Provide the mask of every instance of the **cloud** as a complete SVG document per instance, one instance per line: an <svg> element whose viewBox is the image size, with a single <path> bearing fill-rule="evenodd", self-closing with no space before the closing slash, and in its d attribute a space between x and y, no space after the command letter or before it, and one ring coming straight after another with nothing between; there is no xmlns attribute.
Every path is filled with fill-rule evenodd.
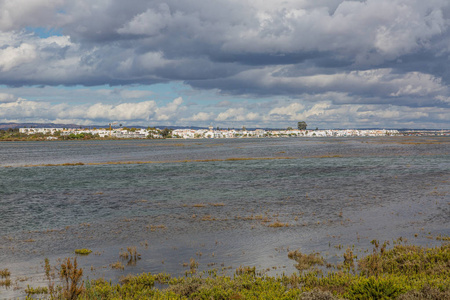
<svg viewBox="0 0 450 300"><path fill-rule="evenodd" d="M15 96L11 94L5 93L0 93L0 103L6 103L15 102L19 100L21 99Z"/></svg>
<svg viewBox="0 0 450 300"><path fill-rule="evenodd" d="M126 109L136 114L136 120L179 121L183 119L204 123L212 119L222 122L263 121L281 122L283 118L313 117L332 109L334 113L347 114L359 119L351 107L373 105L381 109L381 115L389 115L383 110L386 105L416 109L423 113L427 108L449 110L450 102L448 58L450 54L450 2L446 0L371 0L361 1L339 0L287 0L283 2L255 0L180 1L176 0L134 1L104 0L5 0L0 2L0 87L17 87L11 94L21 95L20 89L31 86L72 86L74 93L84 94L83 88L102 86L97 92L101 100L69 96L74 111L80 110L79 115L72 118L81 118L81 112L89 112L93 118L133 118L118 110ZM182 95L171 95L169 103L143 101L133 105L129 102L158 96L151 89L137 90L135 86L149 86L162 83L190 85L195 91L217 93L212 98L218 105L209 105L210 112L200 105L190 107L172 99ZM280 97L290 99L296 103L275 107L270 103ZM241 99L252 99L267 106L254 106L261 111L248 110L248 103ZM42 28L58 35L40 37L36 28ZM125 103L121 107L104 100L106 96ZM419 121L437 116L427 112ZM36 108L35 112L47 116L50 112ZM365 119L374 121L375 114L365 114ZM68 108L61 111L69 119ZM77 102L88 106L81 109ZM317 104L316 111L310 110Z"/></svg>
<svg viewBox="0 0 450 300"><path fill-rule="evenodd" d="M162 30L168 26L168 23L172 17L169 6L165 3L161 3L156 10L149 8L144 12L135 16L127 23L116 31L120 34L126 34L148 36L153 36L159 34Z"/></svg>
<svg viewBox="0 0 450 300"><path fill-rule="evenodd" d="M244 121L251 122L258 119L259 118L259 114L255 112L249 112L247 111L243 108L232 108L228 109L224 112L219 113L215 119L215 121L221 122L222 121L233 122L238 121L242 122Z"/></svg>
<svg viewBox="0 0 450 300"><path fill-rule="evenodd" d="M194 115L190 118L183 119L183 121L207 121L212 120L213 113L212 115L212 113L200 112Z"/></svg>
<svg viewBox="0 0 450 300"><path fill-rule="evenodd" d="M17 47L8 47L4 49L0 50L0 70L4 72L10 71L12 69L20 65L32 62L37 56L35 46L25 43L24 43Z"/></svg>
<svg viewBox="0 0 450 300"><path fill-rule="evenodd" d="M285 117L287 116L291 117L296 115L297 112L304 109L304 105L303 105L299 103L293 103L289 105L284 107L279 107L272 109L269 113L269 115L277 115L281 117Z"/></svg>
<svg viewBox="0 0 450 300"><path fill-rule="evenodd" d="M124 99L129 99L144 98L152 95L154 93L150 91L136 90L124 90L120 92L121 97L126 98Z"/></svg>
<svg viewBox="0 0 450 300"><path fill-rule="evenodd" d="M58 10L63 6L64 0L4 0L0 2L0 31L19 30L24 27L29 26L46 26L50 24L55 24L55 14L58 19Z"/></svg>
<svg viewBox="0 0 450 300"><path fill-rule="evenodd" d="M182 98L178 98L164 106L158 106L155 101L146 101L134 103L123 103L114 105L110 104L97 103L89 105L70 106L66 104L53 104L46 102L41 102L22 99L14 102L12 101L4 103L0 102L0 118L10 119L17 118L25 119L32 121L36 118L51 120L77 120L82 124L93 124L96 122L104 122L117 121L124 122L131 121L140 123L163 120L168 120L176 115L179 110L185 109L180 106L182 102ZM5 99L11 99L9 95L5 94ZM3 99L2 94L0 94L0 99Z"/></svg>

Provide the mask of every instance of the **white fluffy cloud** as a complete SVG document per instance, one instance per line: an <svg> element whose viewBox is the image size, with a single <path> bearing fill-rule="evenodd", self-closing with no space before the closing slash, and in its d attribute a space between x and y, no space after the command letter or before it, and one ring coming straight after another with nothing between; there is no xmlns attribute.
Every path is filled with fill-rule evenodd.
<svg viewBox="0 0 450 300"><path fill-rule="evenodd" d="M30 63L35 59L37 55L35 46L25 43L24 43L17 47L8 47L4 49L0 49L0 70L4 72L8 72L15 67L20 65Z"/></svg>
<svg viewBox="0 0 450 300"><path fill-rule="evenodd" d="M18 98L15 96L11 94L5 93L0 93L0 103L6 103L15 102L19 100L21 98Z"/></svg>
<svg viewBox="0 0 450 300"><path fill-rule="evenodd" d="M66 104L58 104L54 105L47 102L42 102L20 99L17 101L11 101L4 103L0 103L0 119L11 119L23 118L31 122L37 119L54 120L78 120L82 124L94 124L97 122L107 122L110 120L124 122L135 121L139 123L163 120L168 120L178 113L179 110L183 110L185 108L180 106L182 99L178 98L164 106L158 106L155 101L146 101L134 103L123 103L115 105L98 103L91 105L70 106ZM10 95L4 96L0 93L0 99L11 99Z"/></svg>

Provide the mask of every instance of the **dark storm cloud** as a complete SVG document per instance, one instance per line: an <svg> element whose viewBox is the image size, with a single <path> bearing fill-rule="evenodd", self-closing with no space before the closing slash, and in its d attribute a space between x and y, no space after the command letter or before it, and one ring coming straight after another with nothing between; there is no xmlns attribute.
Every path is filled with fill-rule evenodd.
<svg viewBox="0 0 450 300"><path fill-rule="evenodd" d="M283 95L294 97L300 94L319 94L329 92L347 93L354 103L394 103L407 106L448 105L448 101L439 101L438 95L448 98L450 37L448 30L450 15L450 2L442 0L421 1L417 0L319 1L206 1L202 0L132 1L91 1L37 0L33 2L34 11L20 5L15 7L8 1L0 3L3 18L0 22L1 37L0 58L0 84L14 85L103 85L151 84L174 81L183 81L199 89L217 89L226 94L242 94L258 96ZM63 37L43 39L25 33L24 28L32 26L56 27L61 30ZM338 104L340 99L329 99Z"/></svg>

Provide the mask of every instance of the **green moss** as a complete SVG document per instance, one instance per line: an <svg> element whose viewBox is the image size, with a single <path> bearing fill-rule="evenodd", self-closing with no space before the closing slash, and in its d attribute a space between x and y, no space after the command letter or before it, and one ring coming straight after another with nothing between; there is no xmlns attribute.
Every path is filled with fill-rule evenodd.
<svg viewBox="0 0 450 300"><path fill-rule="evenodd" d="M84 255L89 255L92 251L93 250L87 249L76 249L75 252L75 254Z"/></svg>

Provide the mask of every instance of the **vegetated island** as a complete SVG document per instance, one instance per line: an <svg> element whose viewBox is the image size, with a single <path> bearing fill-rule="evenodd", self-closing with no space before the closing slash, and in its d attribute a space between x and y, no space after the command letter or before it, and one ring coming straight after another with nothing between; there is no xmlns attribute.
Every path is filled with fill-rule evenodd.
<svg viewBox="0 0 450 300"><path fill-rule="evenodd" d="M450 299L450 238L440 236L435 238L443 243L438 247L425 247L410 245L401 238L392 242L392 248L387 241L382 244L374 239L372 253L358 259L351 248L347 248L340 263L334 264L327 263L318 253L304 254L297 250L288 252L288 257L294 261L299 273L275 277L267 276L252 267L238 267L232 277L217 269L206 272L197 272L198 264L193 258L187 265L189 268L184 277L173 277L168 274L157 274L145 273L135 276L128 275L121 278L118 284L111 283L102 278L83 281L83 270L77 266L77 258L65 258L59 267L51 266L47 258L44 267L47 286L32 287L28 286L25 290L27 297L39 297L45 299L330 299ZM128 248L128 253L121 254L121 258L136 265L140 257L135 248ZM0 270L0 286L11 288L13 284L9 270ZM120 261L110 266L114 268L124 267Z"/></svg>

